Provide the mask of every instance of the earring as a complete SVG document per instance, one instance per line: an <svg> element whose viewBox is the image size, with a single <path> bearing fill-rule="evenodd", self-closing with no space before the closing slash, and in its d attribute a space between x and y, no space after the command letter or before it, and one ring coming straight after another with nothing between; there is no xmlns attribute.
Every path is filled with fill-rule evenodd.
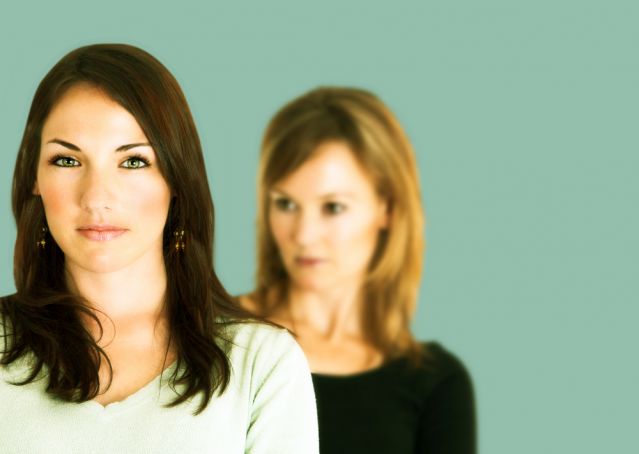
<svg viewBox="0 0 639 454"><path fill-rule="evenodd" d="M41 231L41 235L40 239L36 242L37 247L40 249L44 250L46 246L46 235L48 231L47 227L42 227Z"/></svg>
<svg viewBox="0 0 639 454"><path fill-rule="evenodd" d="M184 251L185 247L185 243L184 238L185 231L182 229L178 230L174 230L175 243L175 247L176 251Z"/></svg>

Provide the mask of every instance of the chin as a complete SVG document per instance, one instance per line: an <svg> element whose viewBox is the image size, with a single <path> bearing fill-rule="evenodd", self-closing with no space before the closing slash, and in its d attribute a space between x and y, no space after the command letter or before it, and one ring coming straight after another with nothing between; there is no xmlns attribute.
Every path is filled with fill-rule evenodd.
<svg viewBox="0 0 639 454"><path fill-rule="evenodd" d="M292 279L295 286L301 290L310 291L321 291L333 288L335 287L335 282L333 279L329 279L325 277L311 276L297 276Z"/></svg>
<svg viewBox="0 0 639 454"><path fill-rule="evenodd" d="M73 244L66 250L62 248L68 263L72 263L75 268L87 272L103 274L117 272L129 268L132 270L135 268L147 268L156 256L155 252L152 244L142 244L133 241L121 243L109 242L88 244ZM162 257L161 251L158 256Z"/></svg>
<svg viewBox="0 0 639 454"><path fill-rule="evenodd" d="M109 273L118 271L124 268L128 265L128 261L122 259L122 257L114 257L109 254L101 254L88 257L80 261L75 262L78 266L87 271L97 273Z"/></svg>
<svg viewBox="0 0 639 454"><path fill-rule="evenodd" d="M120 250L106 249L98 250L82 251L76 254L65 254L65 259L77 269L92 273L99 273L99 274L116 272L126 268L135 261L135 256L128 250L125 254Z"/></svg>

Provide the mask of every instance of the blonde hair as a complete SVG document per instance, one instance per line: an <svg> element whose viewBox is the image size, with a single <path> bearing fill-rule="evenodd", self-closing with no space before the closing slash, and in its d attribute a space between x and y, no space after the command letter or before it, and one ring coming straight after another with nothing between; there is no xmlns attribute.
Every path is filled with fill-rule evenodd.
<svg viewBox="0 0 639 454"><path fill-rule="evenodd" d="M286 302L288 276L269 227L269 192L271 187L301 166L321 144L331 141L340 141L347 144L354 155L370 176L379 195L387 201L389 208L389 227L382 232L362 290L366 305L361 318L364 332L368 342L389 358L405 355L416 357L420 349L410 330L410 323L415 310L422 267L424 218L420 195L416 162L412 147L405 133L392 113L375 95L362 89L333 87L320 87L291 101L278 111L267 126L262 143L257 185L257 265L256 288L250 296L261 315L267 316Z"/></svg>

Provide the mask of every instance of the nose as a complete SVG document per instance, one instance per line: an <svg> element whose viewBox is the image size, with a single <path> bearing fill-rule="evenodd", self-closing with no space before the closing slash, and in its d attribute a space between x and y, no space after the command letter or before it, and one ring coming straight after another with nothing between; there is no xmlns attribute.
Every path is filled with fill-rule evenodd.
<svg viewBox="0 0 639 454"><path fill-rule="evenodd" d="M109 211L113 208L114 200L113 194L115 181L113 177L104 172L94 168L90 168L83 174L81 185L81 196L80 205L83 210L92 213L104 211Z"/></svg>
<svg viewBox="0 0 639 454"><path fill-rule="evenodd" d="M300 246L306 246L314 243L322 236L322 228L321 219L316 215L311 212L300 210L296 217L295 223L292 234L293 234L293 240Z"/></svg>

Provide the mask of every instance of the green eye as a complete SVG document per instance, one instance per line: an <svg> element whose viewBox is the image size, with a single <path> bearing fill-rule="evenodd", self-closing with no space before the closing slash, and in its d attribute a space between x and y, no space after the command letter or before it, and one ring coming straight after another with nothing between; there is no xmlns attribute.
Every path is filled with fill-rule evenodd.
<svg viewBox="0 0 639 454"><path fill-rule="evenodd" d="M347 208L344 204L336 202L329 202L323 205L323 212L329 215L336 215L341 213Z"/></svg>
<svg viewBox="0 0 639 454"><path fill-rule="evenodd" d="M51 162L55 165L61 167L75 167L81 165L78 161L73 158L69 157L54 157Z"/></svg>
<svg viewBox="0 0 639 454"><path fill-rule="evenodd" d="M129 169L137 169L149 166L149 162L145 159L141 157L131 157L122 163L121 167Z"/></svg>
<svg viewBox="0 0 639 454"><path fill-rule="evenodd" d="M287 212L289 211L293 211L295 208L295 203L289 199L285 198L278 198L274 200L274 204L278 210Z"/></svg>

